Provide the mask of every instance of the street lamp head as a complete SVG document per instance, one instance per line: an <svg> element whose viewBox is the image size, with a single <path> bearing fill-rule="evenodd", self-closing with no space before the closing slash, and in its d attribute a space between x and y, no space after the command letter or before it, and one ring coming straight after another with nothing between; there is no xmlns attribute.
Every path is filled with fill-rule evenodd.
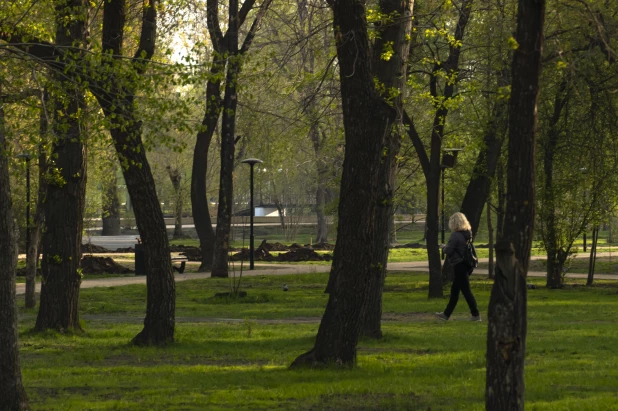
<svg viewBox="0 0 618 411"><path fill-rule="evenodd" d="M462 148L445 148L447 149L443 149L443 153L441 165L442 168L451 168L455 165L458 153L464 149Z"/></svg>
<svg viewBox="0 0 618 411"><path fill-rule="evenodd" d="M29 161L32 157L32 155L28 153L21 153L17 155L16 158L23 159L27 161Z"/></svg>
<svg viewBox="0 0 618 411"><path fill-rule="evenodd" d="M250 165L253 166L254 164L263 163L263 161L259 159L255 158L247 158L249 159L242 160L241 163L245 163Z"/></svg>

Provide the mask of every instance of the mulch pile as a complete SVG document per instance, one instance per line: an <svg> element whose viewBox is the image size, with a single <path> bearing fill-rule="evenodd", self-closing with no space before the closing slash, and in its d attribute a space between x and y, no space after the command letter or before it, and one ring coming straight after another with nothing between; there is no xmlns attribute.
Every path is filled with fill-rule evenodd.
<svg viewBox="0 0 618 411"><path fill-rule="evenodd" d="M80 262L80 266L85 274L101 274L105 273L112 274L129 274L134 272L134 271L126 267L120 265L115 262L112 258L108 257L84 256Z"/></svg>
<svg viewBox="0 0 618 411"><path fill-rule="evenodd" d="M292 244L289 248L279 243L269 244L264 239L258 248L254 249L254 261L268 261L291 262L314 261L332 261L332 256L328 254L317 254L314 249L309 247L304 247L298 244ZM248 261L250 256L249 250L245 248L230 257L234 261ZM276 249L281 251L289 249L291 251L274 256L269 252Z"/></svg>
<svg viewBox="0 0 618 411"><path fill-rule="evenodd" d="M264 239L260 245L260 247L261 247L269 251L289 251L290 247L287 246L278 242L274 243L267 243Z"/></svg>
<svg viewBox="0 0 618 411"><path fill-rule="evenodd" d="M276 261L287 262L317 261L332 261L332 255L328 254L320 254L316 253L314 249L308 248L300 248L298 249L292 250L286 253L280 254L277 257Z"/></svg>
<svg viewBox="0 0 618 411"><path fill-rule="evenodd" d="M311 248L315 250L326 250L331 251L329 250L334 250L335 246L334 244L327 243L325 242L321 242L323 243L307 244L306 243L305 248Z"/></svg>

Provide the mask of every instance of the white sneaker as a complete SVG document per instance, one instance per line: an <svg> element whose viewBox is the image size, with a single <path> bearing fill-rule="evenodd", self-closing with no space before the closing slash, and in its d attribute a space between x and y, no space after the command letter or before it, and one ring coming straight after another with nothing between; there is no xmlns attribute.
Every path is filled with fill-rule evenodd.
<svg viewBox="0 0 618 411"><path fill-rule="evenodd" d="M482 322L480 315L476 316L471 316L469 320L473 322Z"/></svg>
<svg viewBox="0 0 618 411"><path fill-rule="evenodd" d="M434 314L437 318L441 320L446 321L450 318L447 316L442 312L438 312Z"/></svg>

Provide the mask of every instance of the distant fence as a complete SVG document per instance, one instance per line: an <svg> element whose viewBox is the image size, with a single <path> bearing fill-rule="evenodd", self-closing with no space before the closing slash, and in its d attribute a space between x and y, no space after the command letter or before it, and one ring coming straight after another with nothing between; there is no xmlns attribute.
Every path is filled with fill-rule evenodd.
<svg viewBox="0 0 618 411"><path fill-rule="evenodd" d="M425 219L425 214L419 214L414 216L408 215L397 215L395 219L396 223L409 223L414 222L419 223L423 223ZM293 217L293 224L317 224L317 217L314 215L307 215L309 216ZM267 217L261 216L259 217L254 217L254 224L280 224L280 217ZM90 219L84 222L87 228L102 228L102 220L100 219ZM232 217L232 224L237 225L248 224L251 218L247 216L243 216L241 217ZM135 226L135 219L121 218L121 227L131 226ZM194 225L193 217L183 218L183 225ZM175 225L175 219L173 218L165 218L165 225ZM333 224L334 218L331 216L327 216L327 224ZM216 224L216 216L211 216L212 224ZM290 222L289 217L285 217L286 224Z"/></svg>

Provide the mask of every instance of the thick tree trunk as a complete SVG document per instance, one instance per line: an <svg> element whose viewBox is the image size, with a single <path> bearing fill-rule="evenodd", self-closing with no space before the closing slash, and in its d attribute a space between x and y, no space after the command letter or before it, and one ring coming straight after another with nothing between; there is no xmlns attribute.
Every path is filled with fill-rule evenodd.
<svg viewBox="0 0 618 411"><path fill-rule="evenodd" d="M137 345L163 345L174 341L175 315L175 287L168 240L165 224L157 195L155 184L142 140L142 122L138 120L134 99L136 94L130 83L116 83L112 75L99 87L90 87L110 122L110 131L120 163L135 215L137 225L144 251L144 261L147 278L147 310L142 331L134 337L133 343ZM103 44L104 49L116 63L122 60L121 54L125 16L125 0L111 0L104 3ZM142 11L142 26L139 48L136 54L141 60L140 64L133 64L134 75L141 75L145 69L145 64L154 53L156 36L156 22L157 4L156 0L152 0Z"/></svg>
<svg viewBox="0 0 618 411"><path fill-rule="evenodd" d="M46 227L43 239L42 282L39 310L35 327L39 331L50 329L61 331L81 330L78 308L79 290L82 278L79 268L81 257L81 249L86 182L86 159L81 130L81 112L85 106L83 90L65 77L64 73L60 73L55 75L62 86L64 95L54 94L54 121L53 125L55 138L52 148L54 162L50 166L45 207ZM85 42L84 35L87 22L87 8L84 0L69 0L56 3L56 45L62 47L74 47ZM67 64L71 64L80 57L68 54L63 57Z"/></svg>
<svg viewBox="0 0 618 411"><path fill-rule="evenodd" d="M495 278L494 269L494 233L491 212L491 205L489 201L486 204L486 211L488 234L488 254L489 252L488 259L488 278L491 279Z"/></svg>
<svg viewBox="0 0 618 411"><path fill-rule="evenodd" d="M119 157L125 165L122 170L134 210L136 223L144 250L144 261L147 278L147 309L143 329L132 341L138 345L164 345L174 341L175 314L175 285L170 255L170 251L165 223L156 192L156 187L141 138L141 123L135 120L136 113L129 111L119 118L125 119L122 129L117 126L111 129L112 138ZM125 124L132 120L130 128Z"/></svg>
<svg viewBox="0 0 618 411"><path fill-rule="evenodd" d="M545 7L545 0L519 0L516 38L518 46L514 53L512 72L512 83L509 112L509 151L507 181L507 207L505 219L504 235L497 243L498 267L490 298L488 318L486 384L486 410L524 410L524 366L527 325L527 290L526 279L532 242L535 213L535 178L534 174L536 117L539 88Z"/></svg>
<svg viewBox="0 0 618 411"><path fill-rule="evenodd" d="M115 236L120 235L121 231L120 220L120 203L118 195L116 171L116 165L113 164L111 173L104 179L103 194L102 219L102 236Z"/></svg>
<svg viewBox="0 0 618 411"><path fill-rule="evenodd" d="M375 234L373 246L380 270L380 275L372 278L374 283L371 285L361 331L362 336L378 339L382 337L381 323L382 311L382 297L391 238L390 231L394 208L395 185L397 173L397 159L400 150L403 130L402 124L403 116L403 102L401 98L405 84L408 58L410 46L410 37L412 26L412 19L413 1L387 0L380 0L380 10L387 15L398 15L398 24L377 25L379 35L373 47L373 60L372 68L376 78L386 90L396 89L402 91L400 95L390 101L396 113L391 130L387 131L379 173L378 188L379 206L376 211L375 226ZM391 45L394 54L388 60L384 60L381 55L387 44ZM381 97L386 100L390 97L387 93ZM384 124L386 131L389 124Z"/></svg>
<svg viewBox="0 0 618 411"><path fill-rule="evenodd" d="M15 272L17 265L17 250L16 233L12 208L8 163L6 153L8 148L5 139L5 117L2 105L0 105L0 348L0 406L0 410L28 410L28 399L22 381L18 344L18 334L15 283Z"/></svg>
<svg viewBox="0 0 618 411"><path fill-rule="evenodd" d="M221 63L219 53L213 53L213 60L210 72L211 78L206 87L206 108L202 123L202 129L198 132L194 149L191 182L191 201L194 224L199 239L202 259L199 271L207 271L211 269L213 260L215 236L209 210L207 194L207 186L208 154L213 135L215 131L222 107L221 95L221 81L219 77L225 68L225 63Z"/></svg>
<svg viewBox="0 0 618 411"><path fill-rule="evenodd" d="M212 277L228 277L228 264L231 239L231 219L233 207L233 179L235 144L235 132L237 97L236 84L240 68L240 62L237 56L232 56L228 63L228 70L226 78L226 87L222 120L222 138L220 158L221 158L219 193L219 199L213 265L211 273ZM231 50L237 50L237 32L234 36L229 39L236 38L236 43L232 43ZM235 29L231 27L227 33L231 33Z"/></svg>
<svg viewBox="0 0 618 411"><path fill-rule="evenodd" d="M383 276L378 253L375 248L376 228L374 221L383 198L378 182L381 167L382 151L394 117L392 110L378 95L373 82L369 52L365 5L352 0L338 0L332 2L338 59L341 73L340 77L346 146L338 214L339 228L331 274L332 285L327 306L312 350L300 356L293 362L292 367L305 365L334 364L341 366L353 366L356 361L356 348L372 286Z"/></svg>

